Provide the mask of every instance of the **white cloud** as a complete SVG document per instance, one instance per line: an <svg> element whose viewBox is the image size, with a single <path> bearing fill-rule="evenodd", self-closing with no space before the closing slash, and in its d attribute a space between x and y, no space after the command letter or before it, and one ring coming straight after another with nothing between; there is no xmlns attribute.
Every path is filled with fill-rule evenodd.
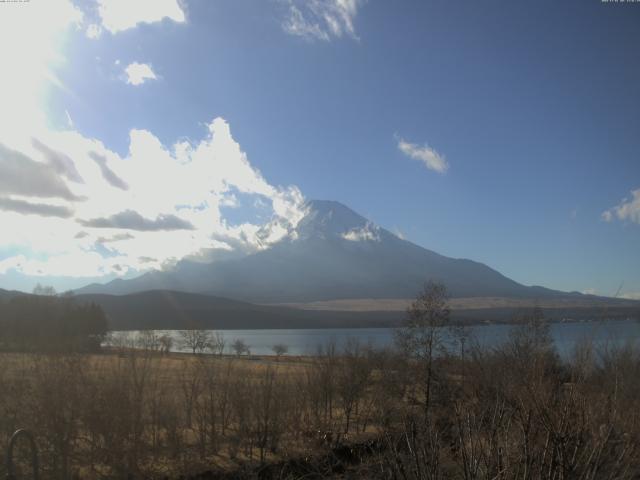
<svg viewBox="0 0 640 480"><path fill-rule="evenodd" d="M73 130L40 132L37 142L20 142L20 150L4 146L4 151L25 158L29 168L40 167L43 185L47 186L46 196L27 185L23 188L7 184L0 191L0 222L3 226L0 248L7 247L23 252L2 261L0 270L13 269L29 275L65 275L86 277L124 274L165 267L190 256L206 259L205 251L234 250L247 253L266 248L292 233L305 211L303 194L295 187L281 188L269 184L251 164L233 137L226 121L218 117L210 123L207 137L197 142L182 142L166 147L148 130L131 130L128 154L124 158L105 147L100 141L85 137ZM270 206L272 213L264 224L244 223L231 226L220 212L224 206L237 203L236 193L258 195ZM14 141L0 134L0 145Z"/></svg>
<svg viewBox="0 0 640 480"><path fill-rule="evenodd" d="M85 32L86 36L91 39L97 39L101 36L102 32L102 28L99 25L95 24L89 24Z"/></svg>
<svg viewBox="0 0 640 480"><path fill-rule="evenodd" d="M640 292L628 292L623 294L622 295L621 293L620 298L634 300L640 300Z"/></svg>
<svg viewBox="0 0 640 480"><path fill-rule="evenodd" d="M616 219L623 221L628 221L640 224L640 189L631 191L632 198L630 199L624 198L619 205L615 206L604 212L603 212L601 216L603 220L610 222Z"/></svg>
<svg viewBox="0 0 640 480"><path fill-rule="evenodd" d="M596 289L592 288L588 288L584 290L581 293L585 295L596 295L597 293Z"/></svg>
<svg viewBox="0 0 640 480"><path fill-rule="evenodd" d="M401 239L401 240L405 240L406 238L406 237L402 231L399 228L395 227L394 227L392 231L394 235Z"/></svg>
<svg viewBox="0 0 640 480"><path fill-rule="evenodd" d="M142 64L135 62L130 64L125 68L126 80L127 84L130 84L136 86L143 84L147 80L153 80L158 79L156 75L149 64Z"/></svg>
<svg viewBox="0 0 640 480"><path fill-rule="evenodd" d="M408 142L399 137L397 146L399 150L410 158L421 161L429 169L442 174L446 173L449 167L445 157L432 148L427 145L422 146Z"/></svg>
<svg viewBox="0 0 640 480"><path fill-rule="evenodd" d="M347 240L356 242L359 241L373 241L378 242L380 241L379 230L374 224L367 223L364 227L350 230L342 235L343 238Z"/></svg>
<svg viewBox="0 0 640 480"><path fill-rule="evenodd" d="M123 155L113 152L99 140L80 134L69 119L61 130L52 130L42 107L46 87L57 81L53 71L64 59L59 52L69 30L82 24L83 14L68 0L48 0L12 5L0 14L0 56L3 60L3 70L0 76L0 223L0 251L17 253L0 259L0 272L15 271L30 275L93 277L133 274L155 268L164 268L187 256L205 260L213 252L228 251L248 253L263 249L291 233L304 212L304 198L296 187L281 188L270 184L250 163L224 119L218 118L212 121L204 138L165 146L150 130L130 130L129 151ZM234 204L234 193L246 193L263 198L266 205L271 206L271 215L259 222L230 225L221 212L221 205ZM121 2L135 9L140 5L156 6L154 2Z"/></svg>
<svg viewBox="0 0 640 480"><path fill-rule="evenodd" d="M283 28L287 33L308 39L326 41L344 36L348 36L354 39L358 39L354 25L354 21L359 8L364 2L360 0L289 0L289 7L286 20L283 24Z"/></svg>
<svg viewBox="0 0 640 480"><path fill-rule="evenodd" d="M181 23L185 21L185 15L177 0L98 0L98 11L103 27L113 34L135 27L141 23L152 23L161 21L165 18Z"/></svg>
<svg viewBox="0 0 640 480"><path fill-rule="evenodd" d="M107 275L122 268L119 263L120 258L114 257L105 259L99 254L95 252L76 251L72 253L63 254L49 258L45 260L28 258L23 255L19 255L0 261L0 274L4 274L11 270L18 271L26 275L35 276L48 276L93 277Z"/></svg>

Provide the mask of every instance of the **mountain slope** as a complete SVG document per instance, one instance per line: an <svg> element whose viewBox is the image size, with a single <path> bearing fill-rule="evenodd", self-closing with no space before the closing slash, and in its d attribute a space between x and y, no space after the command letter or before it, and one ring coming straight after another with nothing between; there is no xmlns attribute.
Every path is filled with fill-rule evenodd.
<svg viewBox="0 0 640 480"><path fill-rule="evenodd" d="M154 290L126 295L85 294L76 296L76 302L92 302L101 306L106 314L110 330L165 329L190 329L195 328L218 329L253 329L268 328L272 329L321 328L390 327L397 326L405 315L403 309L350 311L331 309L321 309L303 310L281 306L259 305L206 295L163 290ZM639 317L640 312L639 302L620 301L614 302L609 306L590 300L580 302L551 302L543 308L545 316L552 321L570 318L590 319ZM530 312L530 306L526 304L499 303L488 305L466 306L454 300L452 304L452 318L457 321L472 323L485 322L512 322L520 315Z"/></svg>
<svg viewBox="0 0 640 480"><path fill-rule="evenodd" d="M99 293L124 294L154 289L165 289L208 294L261 303L298 302L353 298L413 298L425 281L432 279L444 282L453 297L498 297L543 298L568 294L539 287L525 287L485 265L471 260L449 258L418 246L376 226L344 205L330 201L310 201L308 205L308 212L290 237L263 251L238 259L206 264L182 261L171 271L151 272L131 280L116 280L105 285L89 285L77 293Z"/></svg>
<svg viewBox="0 0 640 480"><path fill-rule="evenodd" d="M26 293L14 290L10 290L0 289L0 300L7 300L12 298L16 296L26 295Z"/></svg>
<svg viewBox="0 0 640 480"><path fill-rule="evenodd" d="M401 312L339 312L307 311L279 306L258 305L212 296L164 290L152 290L128 295L85 294L76 296L77 301L83 303L93 302L102 307L107 316L110 330L163 329L192 329L196 328L213 329L279 328L322 328L388 326L395 325L402 316Z"/></svg>

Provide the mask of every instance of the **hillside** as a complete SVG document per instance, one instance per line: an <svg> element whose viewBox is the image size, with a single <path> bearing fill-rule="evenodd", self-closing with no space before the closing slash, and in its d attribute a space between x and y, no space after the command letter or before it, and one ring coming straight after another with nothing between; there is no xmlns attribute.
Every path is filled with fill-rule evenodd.
<svg viewBox="0 0 640 480"><path fill-rule="evenodd" d="M395 325L402 315L397 312L345 312L307 311L285 307L258 305L212 296L164 290L154 290L126 295L85 294L75 297L79 302L93 302L101 306L107 315L110 330L160 329L247 329L270 328L325 328L379 326L388 326Z"/></svg>
<svg viewBox="0 0 640 480"><path fill-rule="evenodd" d="M405 310L396 304L390 309L380 304L371 306L379 309L349 309L348 304L340 302L336 305L324 304L319 308L310 308L300 305L292 306L259 305L212 296L164 290L155 290L126 295L84 294L76 296L78 302L93 302L101 306L106 313L110 330L162 329L264 329L388 327L396 326L405 318ZM623 318L640 316L640 303L620 301L609 304L551 303L542 307L549 320ZM524 302L493 302L489 304L482 304L466 299L452 302L452 319L466 323L507 322L517 320L518 316L530 311L532 304Z"/></svg>

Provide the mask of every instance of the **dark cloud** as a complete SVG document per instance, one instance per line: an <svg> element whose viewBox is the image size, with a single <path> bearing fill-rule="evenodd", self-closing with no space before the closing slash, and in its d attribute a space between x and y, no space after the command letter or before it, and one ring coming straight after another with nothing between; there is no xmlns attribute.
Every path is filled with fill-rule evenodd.
<svg viewBox="0 0 640 480"><path fill-rule="evenodd" d="M64 176L68 179L77 183L84 183L83 179L76 168L72 159L64 153L58 152L50 148L35 138L33 138L32 143L34 147L41 151L48 162L56 171L59 174Z"/></svg>
<svg viewBox="0 0 640 480"><path fill-rule="evenodd" d="M96 163L99 167L101 171L103 177L108 183L114 187L124 190L128 190L129 188L128 184L114 173L107 165L107 159L103 156L95 152L90 152L89 155Z"/></svg>
<svg viewBox="0 0 640 480"><path fill-rule="evenodd" d="M73 237L76 239L81 239L87 237L89 234L87 232L83 231L79 232Z"/></svg>
<svg viewBox="0 0 640 480"><path fill-rule="evenodd" d="M0 143L0 194L13 194L46 198L61 198L67 200L82 200L71 192L56 170L55 166L38 162L19 152L8 148Z"/></svg>
<svg viewBox="0 0 640 480"><path fill-rule="evenodd" d="M109 237L99 237L96 241L96 243L104 244L107 243L124 240L127 240L135 238L134 236L129 233L124 233L120 234L117 234L113 236Z"/></svg>
<svg viewBox="0 0 640 480"><path fill-rule="evenodd" d="M192 224L172 214L160 215L154 220L145 218L135 211L127 210L105 218L98 218L80 222L83 226L95 228L110 228L127 229L141 231L182 230L193 230L194 228Z"/></svg>
<svg viewBox="0 0 640 480"><path fill-rule="evenodd" d="M72 217L73 211L66 207L53 205L27 202L26 201L0 197L0 210L12 211L22 214L29 214L43 216L50 216L64 218Z"/></svg>

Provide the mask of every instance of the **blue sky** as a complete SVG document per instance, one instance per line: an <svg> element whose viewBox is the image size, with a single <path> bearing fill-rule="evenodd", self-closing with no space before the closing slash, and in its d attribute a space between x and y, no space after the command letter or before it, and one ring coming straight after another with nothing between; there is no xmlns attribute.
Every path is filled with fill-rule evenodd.
<svg viewBox="0 0 640 480"><path fill-rule="evenodd" d="M46 45L55 50L25 68L16 53L5 46L0 52L34 81L0 85L11 107L1 114L16 134L0 137L5 157L22 153L39 167L50 161L32 138L70 159L83 182L74 182L72 171L47 167L44 177L56 170L71 196L56 190L47 195L0 184L0 218L11 230L0 243L0 287L29 289L38 281L63 289L121 275L132 276L147 268L166 268L177 259L223 249L249 251L269 247L252 239L261 228L273 243L299 218L302 198L338 200L386 228L438 253L482 261L521 283L613 295L623 281L623 295L640 294L640 4L584 1L495 2L313 0L144 2L113 0L85 2L31 0L28 4L0 5L0 14L16 15L10 43L27 42L40 54ZM41 33L37 21L53 2L57 29ZM38 98L36 103L23 110L22 98ZM58 207L54 215L42 205ZM25 121L14 121L17 110Z"/></svg>

